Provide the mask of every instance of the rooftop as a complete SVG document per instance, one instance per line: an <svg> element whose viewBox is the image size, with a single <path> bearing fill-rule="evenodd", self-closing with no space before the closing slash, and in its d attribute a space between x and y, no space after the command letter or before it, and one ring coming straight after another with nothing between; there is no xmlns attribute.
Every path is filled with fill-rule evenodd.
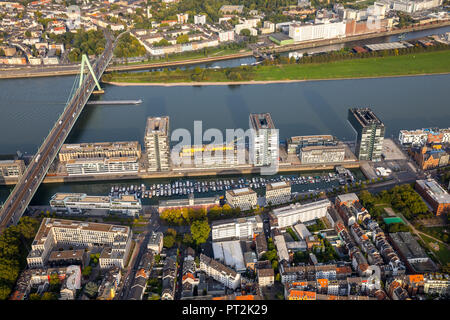
<svg viewBox="0 0 450 320"><path fill-rule="evenodd" d="M356 119L361 125L363 127L375 124L378 125L384 125L382 122L375 114L370 108L364 107L366 108L351 108L350 111Z"/></svg>
<svg viewBox="0 0 450 320"><path fill-rule="evenodd" d="M256 130L265 129L275 129L275 127L271 117L270 113L263 113L259 114L250 114L250 120L251 128Z"/></svg>
<svg viewBox="0 0 450 320"><path fill-rule="evenodd" d="M251 194L255 194L257 193L253 190L249 188L243 188L239 189L227 190L226 193L228 193L232 196L242 196Z"/></svg>
<svg viewBox="0 0 450 320"><path fill-rule="evenodd" d="M427 180L417 180L416 183L433 199L437 202L440 203L450 203L450 194L439 185L435 180L431 179Z"/></svg>
<svg viewBox="0 0 450 320"><path fill-rule="evenodd" d="M167 136L168 136L169 130L169 118L170 117L167 116L163 117L151 117L147 118L146 132L146 136L154 134L161 134Z"/></svg>
<svg viewBox="0 0 450 320"><path fill-rule="evenodd" d="M290 182L284 181L279 181L281 182L269 183L266 186L266 190L268 191L277 189L290 188L291 185Z"/></svg>

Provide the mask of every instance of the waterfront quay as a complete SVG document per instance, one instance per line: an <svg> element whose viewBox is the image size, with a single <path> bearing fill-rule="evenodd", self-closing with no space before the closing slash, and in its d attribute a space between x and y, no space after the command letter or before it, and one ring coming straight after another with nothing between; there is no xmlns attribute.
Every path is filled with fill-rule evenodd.
<svg viewBox="0 0 450 320"><path fill-rule="evenodd" d="M100 181L130 180L151 179L163 179L172 178L195 177L220 176L232 175L259 174L261 169L247 165L239 168L207 169L202 169L188 168L172 170L164 172L148 172L104 174L96 175L71 176L65 175L59 175L52 173L48 174L41 183L56 183L77 182ZM325 164L292 165L291 163L280 163L278 171L280 173L304 172L332 170L337 166L342 166L348 169L359 169L360 165L359 161L354 161L350 162L345 162ZM17 178L4 178L0 180L0 185L15 185L17 182Z"/></svg>

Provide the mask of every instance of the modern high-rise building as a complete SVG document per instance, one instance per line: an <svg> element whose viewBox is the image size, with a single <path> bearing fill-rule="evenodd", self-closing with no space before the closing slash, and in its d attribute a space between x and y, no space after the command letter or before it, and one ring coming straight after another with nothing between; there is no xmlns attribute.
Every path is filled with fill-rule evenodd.
<svg viewBox="0 0 450 320"><path fill-rule="evenodd" d="M371 109L366 107L367 108L349 108L348 120L357 133L355 153L359 160L380 161L381 157L385 131L385 127L383 123L374 113Z"/></svg>
<svg viewBox="0 0 450 320"><path fill-rule="evenodd" d="M279 144L279 136L269 113L264 113L260 114L250 114L249 119L249 126L252 131L251 137L252 141L251 140L252 147L250 151L250 159L252 160L252 164L256 166L266 166L275 164L278 162Z"/></svg>
<svg viewBox="0 0 450 320"><path fill-rule="evenodd" d="M145 134L145 143L148 160L148 171L165 171L169 170L169 155L170 151L169 138L169 116L163 117L151 117L147 119L147 122Z"/></svg>

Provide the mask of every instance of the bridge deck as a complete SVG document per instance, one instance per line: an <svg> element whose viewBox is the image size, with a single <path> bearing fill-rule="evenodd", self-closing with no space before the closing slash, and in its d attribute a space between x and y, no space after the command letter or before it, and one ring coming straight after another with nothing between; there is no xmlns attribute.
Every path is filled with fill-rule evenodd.
<svg viewBox="0 0 450 320"><path fill-rule="evenodd" d="M95 80L89 72L88 74L69 102L37 152L16 185L1 209L0 214L0 232L10 225L18 222L48 171L49 168L78 118L95 87ZM104 52L97 60L93 67L96 78L100 78L111 60L117 40L113 43L111 35L105 31L107 42Z"/></svg>

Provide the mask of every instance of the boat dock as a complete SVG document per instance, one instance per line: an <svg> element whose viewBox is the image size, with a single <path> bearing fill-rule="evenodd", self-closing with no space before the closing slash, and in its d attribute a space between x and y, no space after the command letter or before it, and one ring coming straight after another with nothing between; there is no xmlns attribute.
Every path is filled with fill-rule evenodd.
<svg viewBox="0 0 450 320"><path fill-rule="evenodd" d="M102 100L94 101L89 101L88 100L87 105L137 105L142 103L143 102L140 98L139 100L122 100L100 101Z"/></svg>

